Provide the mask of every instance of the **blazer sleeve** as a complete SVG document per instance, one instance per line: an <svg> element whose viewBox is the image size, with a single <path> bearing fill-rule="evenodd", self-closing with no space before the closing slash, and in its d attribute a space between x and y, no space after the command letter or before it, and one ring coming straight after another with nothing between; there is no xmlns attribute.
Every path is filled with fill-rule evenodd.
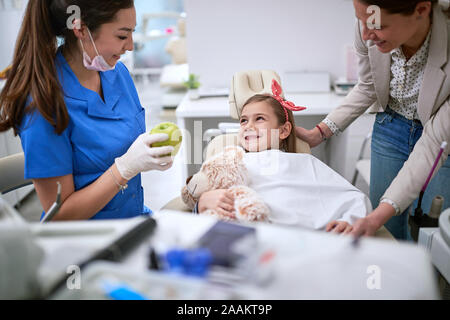
<svg viewBox="0 0 450 320"><path fill-rule="evenodd" d="M407 209L410 204L418 197L439 152L442 142L446 141L449 143L435 171L433 177L446 160L450 151L450 127L449 123L450 115L450 97L430 119L426 124L421 137L417 142L412 152L400 171L381 199L388 199L393 201L400 207L400 213Z"/></svg>
<svg viewBox="0 0 450 320"><path fill-rule="evenodd" d="M358 57L359 79L357 84L344 100L342 104L330 113L327 118L335 123L342 132L357 118L362 114L377 101L376 92L372 75L368 49L367 45L362 39L359 20L357 22L355 28L355 37L354 44L356 53Z"/></svg>

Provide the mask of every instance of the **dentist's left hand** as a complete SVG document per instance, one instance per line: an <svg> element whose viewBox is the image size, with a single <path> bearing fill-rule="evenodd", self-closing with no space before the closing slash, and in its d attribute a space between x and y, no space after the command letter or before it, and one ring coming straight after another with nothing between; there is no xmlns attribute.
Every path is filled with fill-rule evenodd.
<svg viewBox="0 0 450 320"><path fill-rule="evenodd" d="M118 171L125 180L130 180L141 172L145 172L151 170L165 171L171 167L173 163L173 159L170 155L174 149L172 146L158 147L151 147L152 143L167 141L169 138L167 134L155 134L143 133L133 143L124 155L114 160Z"/></svg>

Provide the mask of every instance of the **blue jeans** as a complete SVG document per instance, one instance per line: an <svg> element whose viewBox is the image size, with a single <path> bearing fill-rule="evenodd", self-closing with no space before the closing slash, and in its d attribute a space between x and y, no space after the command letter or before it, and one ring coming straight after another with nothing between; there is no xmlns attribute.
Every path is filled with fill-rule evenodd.
<svg viewBox="0 0 450 320"><path fill-rule="evenodd" d="M371 165L370 198L372 204L375 209L379 205L380 200L400 170L412 151L416 143L422 135L423 128L420 122L409 120L388 108L383 112L377 114L373 129L371 149ZM428 213L433 199L436 195L442 195L444 198L443 210L450 207L450 156L429 184L422 200L422 208L424 213ZM417 206L418 200L417 198L411 206L407 209L399 216L393 217L384 225L396 239L412 241L408 224L408 215L411 209L412 215Z"/></svg>

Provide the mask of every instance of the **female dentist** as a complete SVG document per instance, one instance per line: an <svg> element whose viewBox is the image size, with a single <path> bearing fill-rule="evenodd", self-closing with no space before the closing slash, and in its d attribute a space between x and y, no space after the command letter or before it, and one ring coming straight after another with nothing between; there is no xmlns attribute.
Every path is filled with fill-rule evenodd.
<svg viewBox="0 0 450 320"><path fill-rule="evenodd" d="M122 54L133 49L132 33L136 25L136 14L133 0L34 0L29 2L17 41L11 74L0 96L0 132L12 128L20 136L25 156L25 178L32 179L43 208L47 212L56 198L57 182L61 182L62 190L61 195L62 205L54 220L115 219L151 214L150 210L144 206L140 172L156 169L167 170L172 164L171 147L151 148L153 142L168 140L168 135L152 135L145 133L145 112L140 103L134 84L126 67L118 61ZM70 7L79 9L80 17L70 21ZM63 38L64 44L57 49L57 37Z"/></svg>
<svg viewBox="0 0 450 320"><path fill-rule="evenodd" d="M355 47L359 60L360 73L358 83L342 104L332 112L314 130L306 130L300 127L296 128L297 136L306 141L313 147L318 145L325 139L344 130L359 116L373 105L377 113L372 135L370 197L375 210L366 217L356 222L352 233L357 236L362 235L372 235L384 224L397 239L410 239L408 227L408 208L417 198L439 152L442 142L450 140L450 25L436 0L353 0L357 21ZM433 197L440 194L446 199L443 208L450 207L450 159L446 160L450 151L448 145L423 198L423 208L426 213L430 205ZM381 25L375 28L369 23L374 21L370 5L377 5L381 10Z"/></svg>

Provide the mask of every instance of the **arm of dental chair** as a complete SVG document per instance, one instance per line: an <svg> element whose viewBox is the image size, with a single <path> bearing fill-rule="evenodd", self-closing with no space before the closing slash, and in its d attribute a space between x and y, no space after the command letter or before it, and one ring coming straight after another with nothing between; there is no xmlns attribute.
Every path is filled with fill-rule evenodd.
<svg viewBox="0 0 450 320"><path fill-rule="evenodd" d="M0 159L0 193L4 194L22 187L32 184L32 180L24 178L24 153L18 153Z"/></svg>
<svg viewBox="0 0 450 320"><path fill-rule="evenodd" d="M162 206L161 210L167 210L176 211L187 212L191 213L193 211L182 201L181 197L178 197L172 200L163 207Z"/></svg>

